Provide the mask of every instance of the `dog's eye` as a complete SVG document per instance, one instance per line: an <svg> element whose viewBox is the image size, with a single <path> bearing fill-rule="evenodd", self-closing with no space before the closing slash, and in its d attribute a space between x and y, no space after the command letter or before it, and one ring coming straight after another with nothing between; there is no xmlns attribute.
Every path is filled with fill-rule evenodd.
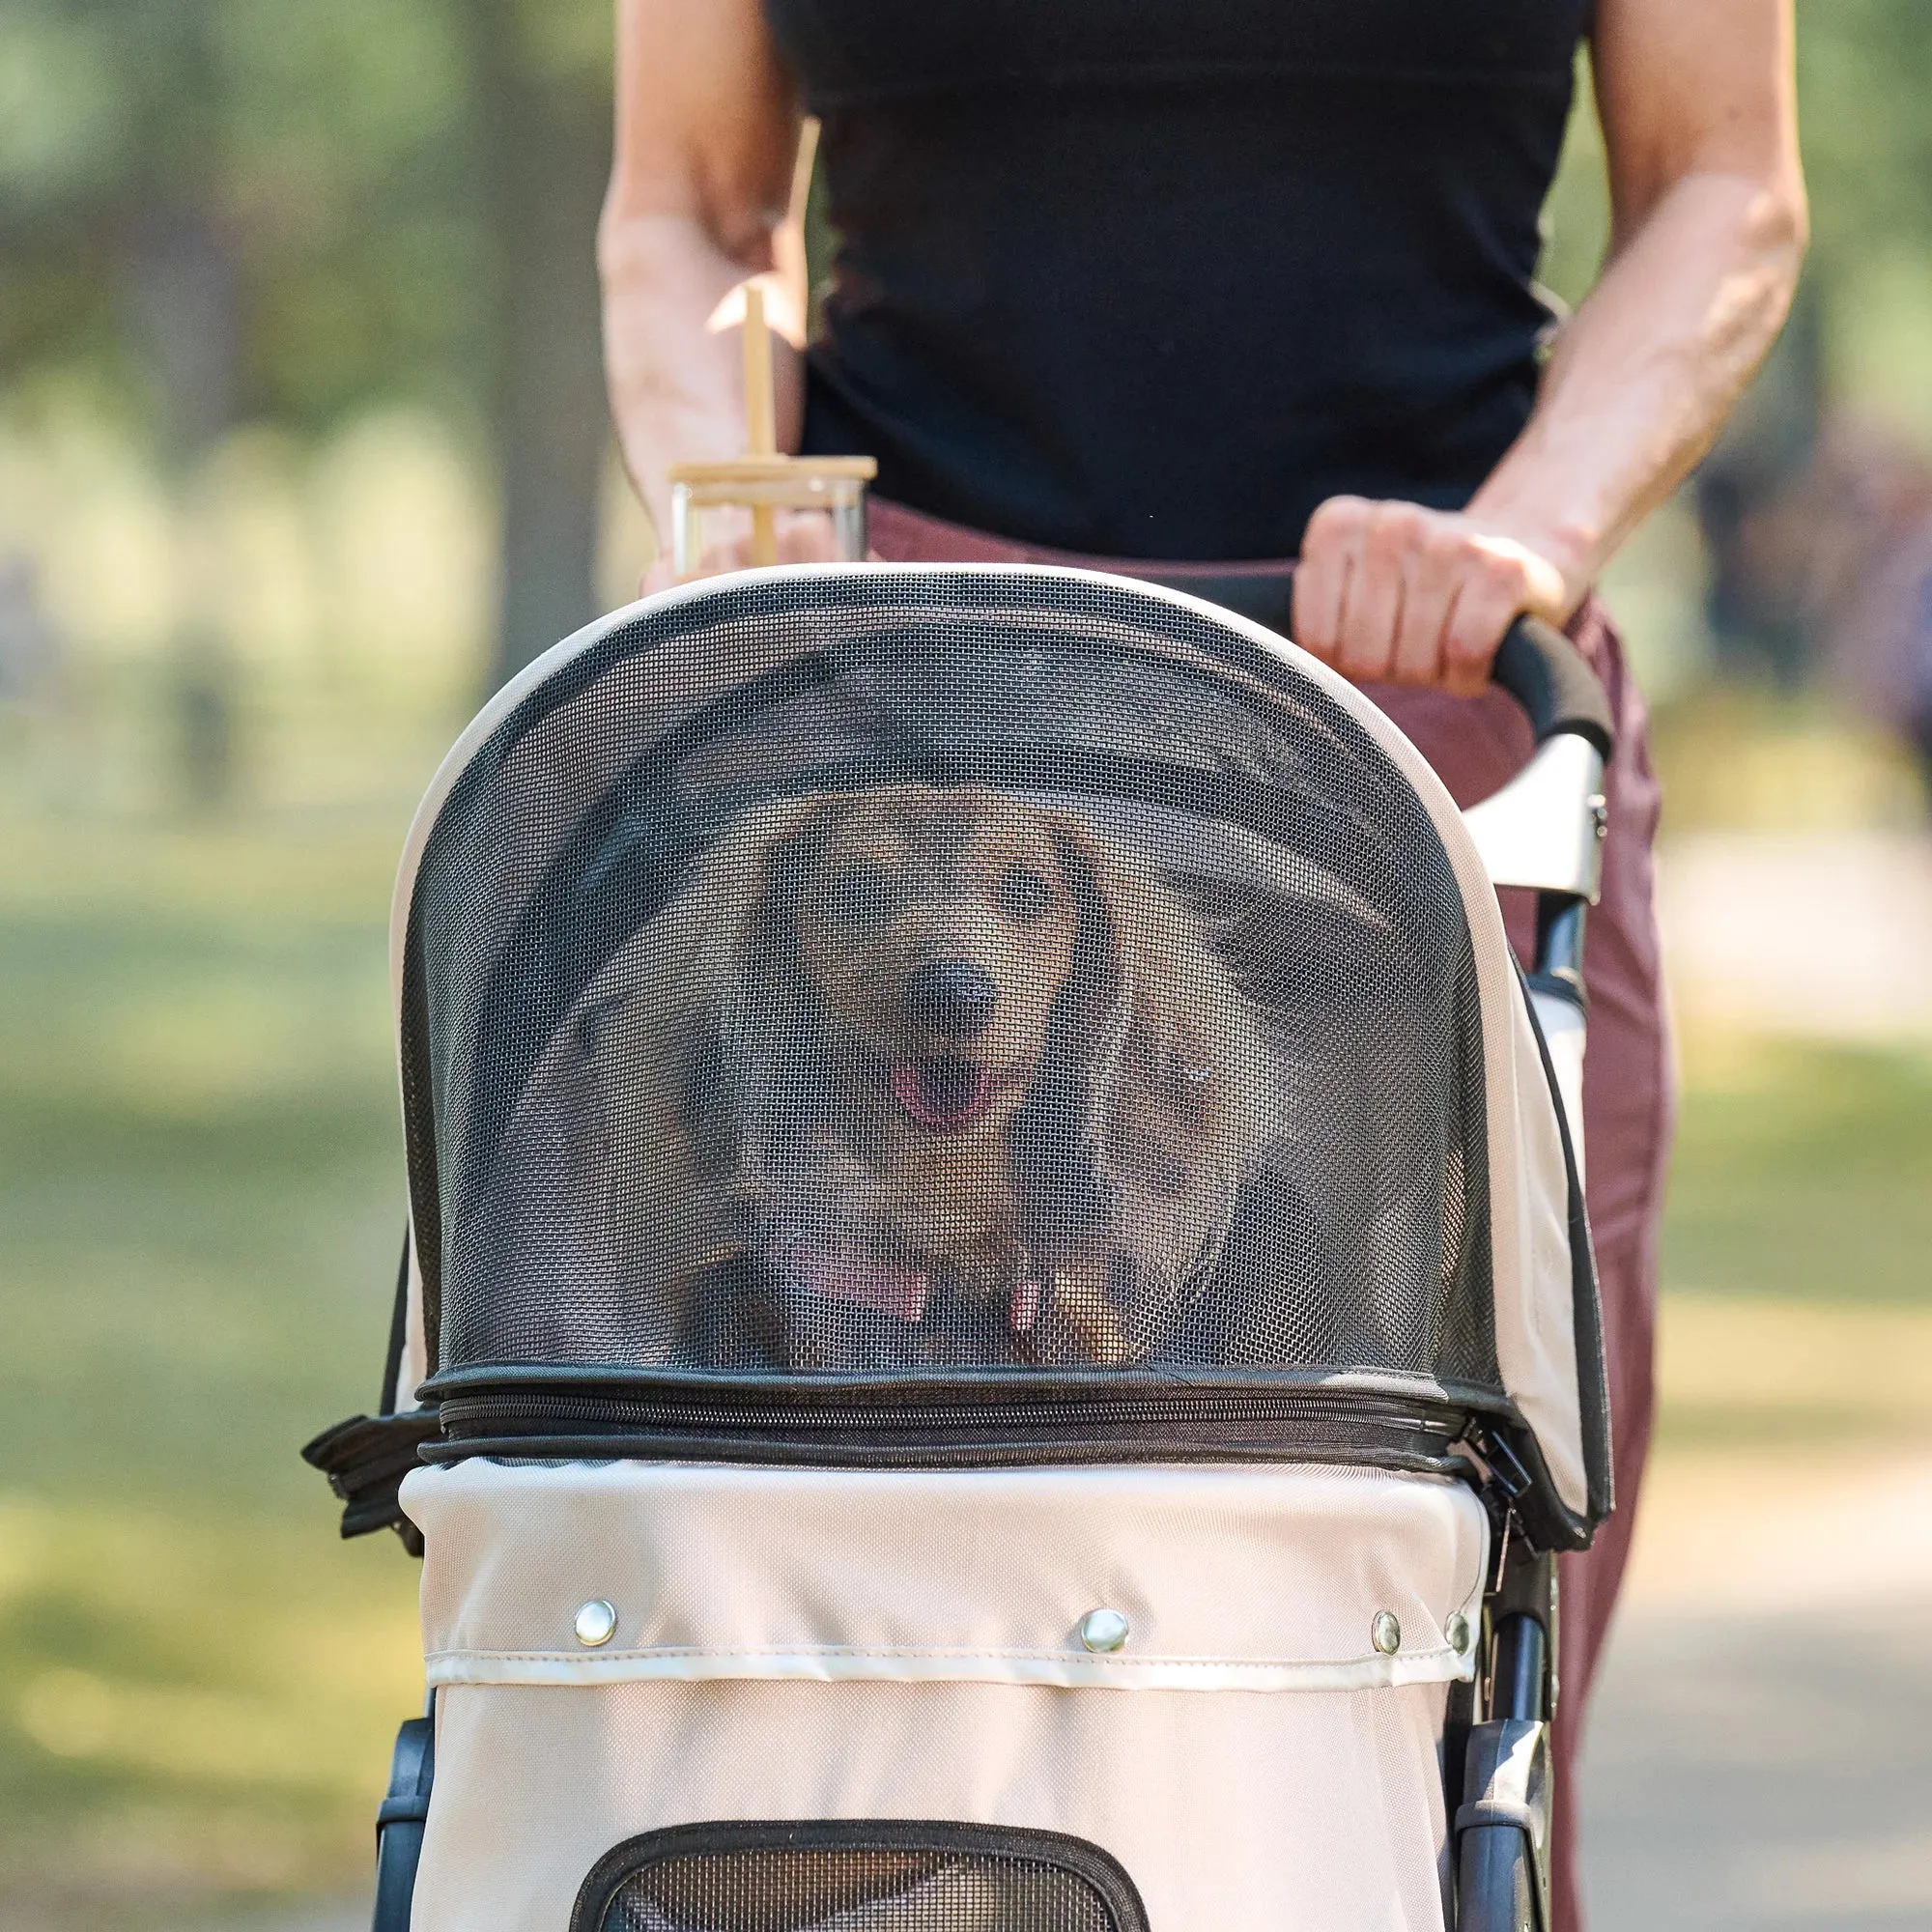
<svg viewBox="0 0 1932 1932"><path fill-rule="evenodd" d="M845 867L834 876L829 889L830 909L837 920L852 927L876 925L890 919L900 903L901 890L898 880L884 867L872 862L862 862Z"/></svg>
<svg viewBox="0 0 1932 1932"><path fill-rule="evenodd" d="M1015 865L1008 867L1002 878L999 896L1002 909L1009 918L1021 923L1031 923L1044 913L1053 900L1053 890L1037 873L1023 866Z"/></svg>

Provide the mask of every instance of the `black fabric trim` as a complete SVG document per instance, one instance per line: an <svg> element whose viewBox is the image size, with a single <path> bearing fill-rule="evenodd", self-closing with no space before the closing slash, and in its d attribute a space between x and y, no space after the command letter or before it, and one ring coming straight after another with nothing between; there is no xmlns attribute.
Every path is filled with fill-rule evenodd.
<svg viewBox="0 0 1932 1932"><path fill-rule="evenodd" d="M1145 1904L1124 1867L1107 1852L1087 1840L1055 1832L944 1821L831 1820L797 1822L724 1822L686 1824L639 1834L611 1849L592 1866L577 1895L567 1932L608 1932L607 1918L623 1884L640 1871L671 1860L762 1852L879 1850L1013 1860L1045 1866L1074 1877L1097 1895L1107 1911L1113 1932L1150 1932Z"/></svg>
<svg viewBox="0 0 1932 1932"><path fill-rule="evenodd" d="M884 1413L1011 1404L1250 1404L1272 1400L1305 1405L1326 1399L1339 1406L1369 1400L1478 1408L1514 1416L1514 1406L1496 1386L1377 1370L1354 1371L1344 1382L1326 1368L1234 1367L1111 1369L985 1369L888 1377L867 1372L749 1375L733 1371L671 1371L630 1364L509 1363L476 1365L441 1372L421 1385L427 1399L446 1403L463 1397L518 1396L530 1400L608 1397L686 1406L754 1407L766 1415L860 1406Z"/></svg>
<svg viewBox="0 0 1932 1932"><path fill-rule="evenodd" d="M514 1463L629 1461L765 1467L878 1470L966 1470L1164 1464L1306 1465L1367 1467L1405 1474L1468 1478L1470 1465L1458 1455L1422 1453L1379 1444L1367 1448L1338 1440L1295 1443L1245 1439L1220 1442L1164 1435L1128 1442L1114 1438L1084 1440L1072 1435L1021 1444L967 1439L955 1444L830 1442L769 1435L738 1436L642 1434L482 1437L432 1442L422 1452L423 1463L442 1466L473 1459Z"/></svg>
<svg viewBox="0 0 1932 1932"><path fill-rule="evenodd" d="M345 1540L385 1528L394 1529L412 1555L422 1555L421 1535L401 1510L398 1492L403 1478L420 1463L422 1447L437 1438L441 1431L437 1410L428 1408L372 1418L360 1415L340 1422L312 1438L300 1451L303 1460L326 1475L331 1490L344 1504L340 1533Z"/></svg>
<svg viewBox="0 0 1932 1932"><path fill-rule="evenodd" d="M634 1381L627 1390L508 1385L443 1397L443 1436L422 1448L423 1461L445 1464L475 1457L523 1461L637 1459L851 1468L960 1468L1168 1462L1338 1463L1457 1476L1465 1468L1452 1451L1472 1433L1471 1405L1434 1396L1284 1387L1178 1389L1170 1385L1064 1389L988 1384L953 1391L942 1402L931 1388L641 1388Z"/></svg>
<svg viewBox="0 0 1932 1932"><path fill-rule="evenodd" d="M388 1417L396 1412L401 1370L407 1345L407 1323L412 1233L406 1223L398 1268L386 1359L379 1406L379 1416Z"/></svg>

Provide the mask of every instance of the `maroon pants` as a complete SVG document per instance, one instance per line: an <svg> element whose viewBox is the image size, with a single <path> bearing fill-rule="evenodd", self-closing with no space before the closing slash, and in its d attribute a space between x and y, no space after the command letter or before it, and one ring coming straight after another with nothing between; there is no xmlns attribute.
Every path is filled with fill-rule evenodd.
<svg viewBox="0 0 1932 1932"><path fill-rule="evenodd" d="M1582 1914L1577 1864L1576 1763L1588 1692L1624 1569L1651 1429L1658 1224L1673 1108L1653 889L1652 848L1661 796L1650 762L1647 718L1608 615L1593 599L1571 631L1609 690L1618 740L1605 784L1609 815L1601 900L1588 925L1584 973L1592 1003L1584 1092L1588 1203L1599 1268L1614 1447L1617 1510L1587 1553L1561 1559L1561 1690L1554 1731L1558 1792L1553 1855L1556 1932L1580 1932ZM1466 701L1433 692L1377 685L1369 693L1424 753L1462 806L1496 790L1527 758L1532 739L1519 707L1499 691ZM886 561L1079 563L1124 574L1154 569L1173 580L1188 567L1074 556L993 537L874 499L869 523L873 550ZM1529 895L1504 893L1504 914L1519 953L1527 959L1533 935Z"/></svg>

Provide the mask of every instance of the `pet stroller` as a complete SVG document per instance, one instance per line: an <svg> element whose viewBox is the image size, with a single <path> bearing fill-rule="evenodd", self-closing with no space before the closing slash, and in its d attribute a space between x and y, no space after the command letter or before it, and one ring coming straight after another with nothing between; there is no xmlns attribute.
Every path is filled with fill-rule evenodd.
<svg viewBox="0 0 1932 1932"><path fill-rule="evenodd" d="M393 942L412 1212L383 1415L339 1425L308 1449L349 1503L344 1533L393 1523L419 1553L431 1717L405 1724L381 1825L378 1925L428 1932L1345 1932L1547 1926L1548 1723L1556 1684L1552 1552L1583 1547L1611 1505L1603 1359L1576 1138L1581 911L1594 893L1608 718L1600 687L1557 634L1519 624L1498 664L1539 730L1526 772L1464 819L1415 750L1367 699L1263 623L1170 589L1065 569L829 565L753 572L655 596L562 643L492 701L449 755L414 823L396 895ZM1540 956L1525 979L1506 944L1492 877L1540 890Z"/></svg>

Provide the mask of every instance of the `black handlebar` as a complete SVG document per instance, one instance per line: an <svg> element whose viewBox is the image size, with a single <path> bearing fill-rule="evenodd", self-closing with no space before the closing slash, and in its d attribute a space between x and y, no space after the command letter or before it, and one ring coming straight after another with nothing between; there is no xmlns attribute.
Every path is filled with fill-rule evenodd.
<svg viewBox="0 0 1932 1932"><path fill-rule="evenodd" d="M1525 615L1516 619L1503 639L1492 666L1492 679L1519 702L1528 717L1538 744L1565 732L1584 738L1607 760L1614 747L1614 725L1607 693L1585 659L1564 633L1543 620ZM1222 572L1209 568L1148 576L1148 580L1214 603L1293 639L1293 568Z"/></svg>
<svg viewBox="0 0 1932 1932"><path fill-rule="evenodd" d="M1565 732L1585 738L1607 762L1614 749L1614 723L1608 696L1601 680L1568 636L1545 620L1525 615L1517 617L1504 637L1492 665L1492 680L1517 699L1528 716L1538 744Z"/></svg>

